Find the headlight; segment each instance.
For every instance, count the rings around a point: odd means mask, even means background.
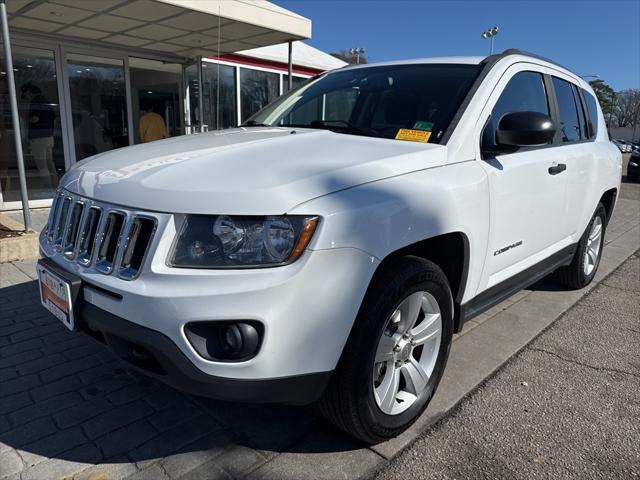
[[[203,268],[241,268],[275,266],[290,264],[300,256],[307,246],[317,226],[318,216],[293,216],[239,217],[222,216],[188,215],[176,242],[170,257],[170,265],[174,267]]]

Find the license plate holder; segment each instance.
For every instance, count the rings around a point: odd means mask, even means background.
[[[48,259],[40,259],[37,264],[37,268],[40,296],[41,302],[44,307],[57,318],[70,330],[79,330],[79,324],[78,309],[76,308],[79,304],[78,299],[82,283],[80,278],[63,270]]]

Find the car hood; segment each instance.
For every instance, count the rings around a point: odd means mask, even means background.
[[[294,207],[311,199],[361,184],[441,165],[446,162],[446,147],[437,145],[342,134],[324,130],[259,127],[251,127],[179,137],[110,151],[79,162],[63,178],[62,185],[65,189],[90,198],[133,208],[176,213],[258,215],[285,214]]]

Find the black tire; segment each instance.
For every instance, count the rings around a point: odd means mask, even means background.
[[[604,239],[607,222],[606,210],[602,203],[599,203],[589,223],[578,244],[578,246],[573,258],[571,264],[559,268],[555,273],[555,277],[558,282],[566,287],[574,289],[580,289],[586,286],[593,280],[598,268],[604,247]],[[601,244],[599,253],[595,267],[590,274],[586,275],[584,270],[585,259],[585,254],[588,244],[588,238],[594,223],[598,217],[602,223]]]
[[[631,174],[627,173],[627,181],[632,182],[638,182],[639,178],[638,174]]]
[[[398,259],[375,276],[367,292],[336,370],[329,384],[317,406],[320,412],[337,427],[368,444],[374,444],[397,435],[409,427],[427,407],[440,381],[447,361],[453,334],[453,303],[451,291],[446,276],[438,266],[433,263],[417,257],[407,256]],[[401,302],[411,294],[419,291],[426,291],[435,298],[441,311],[442,327],[441,341],[435,366],[422,395],[405,411],[396,415],[387,415],[376,404],[373,389],[373,373],[375,352],[388,320]]]

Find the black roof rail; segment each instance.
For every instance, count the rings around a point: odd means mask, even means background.
[[[515,48],[509,48],[500,53],[495,54],[485,57],[481,63],[483,64],[490,63],[494,63],[501,59],[511,55],[521,55],[544,61],[562,68],[571,72],[571,70],[555,61],[537,54],[525,51]]]

